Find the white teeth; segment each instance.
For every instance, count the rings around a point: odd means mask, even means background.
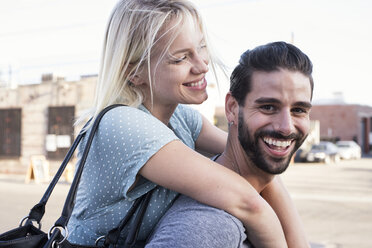
[[[198,82],[188,84],[192,87],[194,87],[201,86],[204,82],[203,78],[202,80],[201,80]]]
[[[267,144],[276,146],[281,147],[288,147],[291,143],[291,141],[290,140],[286,141],[274,140],[272,138],[264,137],[264,142],[268,143]]]

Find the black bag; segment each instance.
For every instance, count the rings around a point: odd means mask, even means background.
[[[134,219],[128,233],[124,247],[130,248],[141,247],[145,245],[144,241],[138,241],[137,239],[141,222],[151,196],[151,192],[144,195],[135,201],[125,217],[121,221],[117,227],[111,230],[105,236],[97,237],[96,246],[90,246],[71,244],[67,239],[68,235],[67,224],[72,212],[76,193],[86,159],[95,133],[99,123],[104,114],[111,109],[118,106],[125,106],[120,104],[116,104],[108,107],[101,111],[94,122],[79,164],[67,197],[64,206],[61,216],[55,223],[48,233],[42,232],[40,222],[45,212],[45,206],[54,188],[66,167],[81,139],[85,136],[85,132],[80,132],[69,150],[60,167],[39,203],[34,206],[30,211],[29,215],[21,221],[20,226],[4,233],[0,234],[0,248],[73,248],[106,247],[115,246],[119,239],[120,233],[133,215]],[[39,226],[34,226],[35,221]],[[64,229],[64,234],[60,231]]]

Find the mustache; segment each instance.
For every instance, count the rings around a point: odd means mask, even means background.
[[[274,131],[270,131],[266,130],[267,131],[260,131],[256,134],[256,138],[259,137],[268,136],[272,138],[278,139],[297,140],[301,139],[303,136],[302,134],[298,133],[291,133],[291,134],[286,136],[278,132]]]

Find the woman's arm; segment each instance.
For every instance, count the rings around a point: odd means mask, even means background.
[[[309,243],[305,234],[301,220],[296,208],[280,177],[276,176],[272,182],[261,192],[261,194],[265,200],[269,203],[276,213],[282,225],[285,235],[287,241],[288,247],[306,247],[306,248],[310,247]]]
[[[186,195],[201,202],[226,211],[233,215],[242,221],[249,231],[247,234],[250,241],[257,247],[287,247],[283,231],[279,221],[275,213],[269,205],[246,180],[234,172],[216,163],[192,150],[180,141],[172,141],[163,147],[153,156],[148,160],[144,167],[140,170],[140,174],[149,180],[164,187]]]
[[[202,115],[202,120],[203,124],[198,138],[195,143],[196,149],[205,152],[209,153],[214,155],[223,152],[225,148],[227,140],[227,132],[226,132],[215,126],[211,123]]]

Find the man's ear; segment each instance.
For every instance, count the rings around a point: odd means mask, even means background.
[[[233,123],[237,124],[238,123],[239,105],[235,98],[232,96],[231,92],[228,92],[225,99],[225,113],[228,123]]]

